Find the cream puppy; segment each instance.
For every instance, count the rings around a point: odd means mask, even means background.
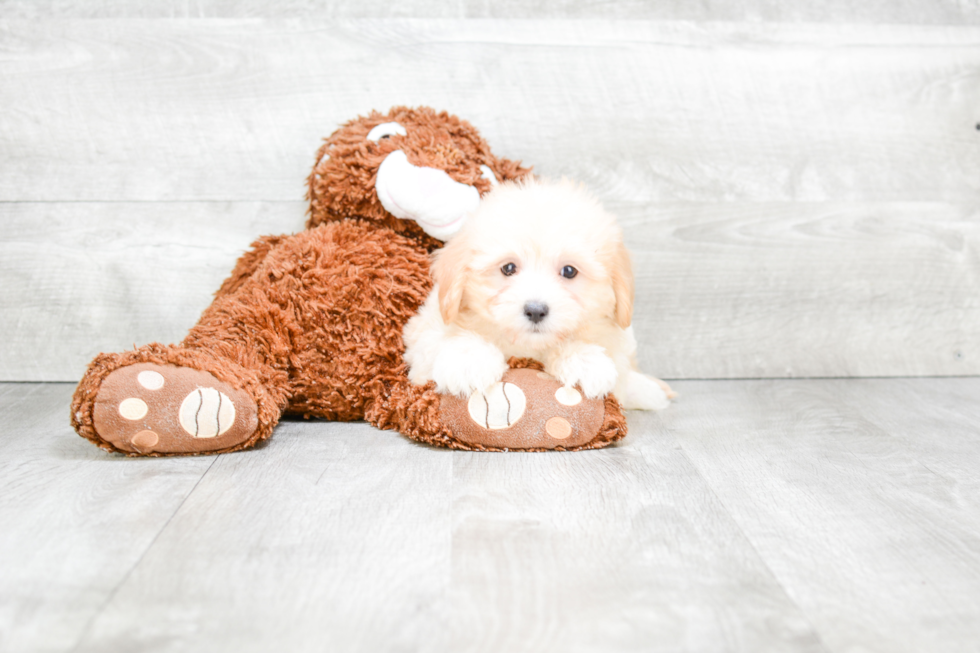
[[[568,181],[546,182],[527,177],[519,182],[503,184],[484,197],[479,207],[444,248],[436,252],[432,270],[435,286],[420,311],[404,328],[409,379],[418,386],[434,380],[438,391],[466,397],[476,391],[483,391],[501,379],[511,356],[534,358],[544,364],[546,371],[566,385],[579,387],[589,399],[613,392],[626,409],[660,409],[669,405],[669,386],[636,370],[636,342],[630,325],[633,305],[633,279],[629,255],[615,220],[586,190]]]

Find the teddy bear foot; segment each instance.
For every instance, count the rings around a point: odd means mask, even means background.
[[[254,400],[245,392],[217,379],[211,373],[187,367],[143,362],[118,368],[106,376],[98,390],[92,411],[92,424],[97,434],[116,449],[130,454],[145,455],[210,453],[240,448],[252,438],[258,428],[258,412]]]
[[[479,450],[578,450],[604,447],[626,435],[626,423],[617,401],[610,396],[603,399],[588,399],[576,388],[565,386],[541,370],[529,367],[508,370],[500,381],[485,392],[477,392],[466,399],[448,395],[441,397],[440,418],[460,443]]]

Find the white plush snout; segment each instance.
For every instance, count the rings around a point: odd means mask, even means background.
[[[459,230],[468,215],[480,205],[480,195],[475,187],[457,182],[442,170],[411,165],[403,151],[397,150],[387,156],[377,172],[376,191],[382,204],[387,211],[398,218],[416,221],[428,235],[445,242]]]

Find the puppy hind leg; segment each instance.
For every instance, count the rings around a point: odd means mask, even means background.
[[[629,370],[625,374],[616,390],[616,394],[621,400],[624,409],[655,410],[662,410],[670,405],[670,399],[676,395],[666,383],[643,374],[634,370]]]
[[[678,396],[678,393],[672,389],[670,385],[664,381],[658,378],[654,377],[649,377],[662,388],[668,398],[672,400]]]

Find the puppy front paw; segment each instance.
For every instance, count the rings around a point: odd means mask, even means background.
[[[579,347],[554,361],[549,370],[551,374],[564,384],[570,386],[579,386],[587,398],[593,399],[604,396],[612,392],[616,385],[618,374],[614,361],[607,355],[602,347],[590,344]]]
[[[448,341],[440,350],[435,359],[432,371],[432,378],[436,384],[438,392],[456,395],[465,398],[477,391],[483,391],[501,379],[508,366],[503,354],[498,348],[484,341],[472,338],[460,339]]]

